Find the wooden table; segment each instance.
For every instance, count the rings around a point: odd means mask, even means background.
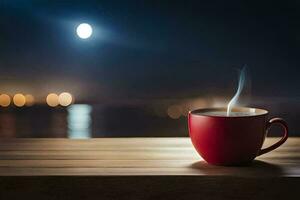
[[[200,157],[193,148],[189,138],[103,138],[99,139],[80,140],[60,139],[0,139],[0,199],[18,199],[27,194],[34,198],[53,199],[105,199],[193,199],[197,198],[210,199],[264,199],[268,198],[279,199],[288,199],[296,195],[300,184],[300,138],[289,138],[287,142],[277,150],[257,158],[250,167],[224,167],[208,165]],[[266,140],[266,145],[273,143],[279,138],[271,138]]]

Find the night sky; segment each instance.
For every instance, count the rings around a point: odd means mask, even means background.
[[[120,99],[185,98],[204,95],[202,96],[233,96],[237,86],[238,70],[247,63],[252,83],[251,91],[252,97],[285,98],[293,100],[300,98],[299,58],[300,40],[300,1],[181,1],[58,1],[16,1],[0,0],[0,92],[28,92],[39,95],[53,91],[70,91],[80,99],[94,100],[116,98]],[[89,40],[81,40],[75,33],[76,26],[83,22],[91,23],[95,32]]]

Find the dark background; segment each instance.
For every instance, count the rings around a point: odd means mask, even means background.
[[[34,106],[26,108],[0,108],[0,134],[4,137],[69,137],[70,129],[69,108],[48,108],[43,101],[48,93],[68,91],[74,95],[76,104],[88,104],[92,109],[85,120],[90,121],[79,131],[79,135],[88,130],[91,137],[129,136],[186,136],[187,132],[185,115],[187,110],[203,107],[211,107],[227,105],[237,88],[238,72],[246,63],[249,72],[247,86],[242,94],[239,105],[255,106],[270,109],[270,115],[284,117],[290,125],[291,135],[300,135],[299,115],[300,107],[299,51],[300,47],[300,1],[136,1],[16,1],[0,0],[0,93],[14,94],[19,92],[33,94],[39,102]],[[91,24],[95,31],[90,39],[84,40],[78,38],[75,32],[76,26],[83,22]],[[178,109],[182,112],[180,116],[175,116],[167,112]]]

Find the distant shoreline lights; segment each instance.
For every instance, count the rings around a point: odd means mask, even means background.
[[[74,102],[74,98],[73,97],[70,93],[66,92],[63,92],[58,95],[55,93],[50,93],[46,98],[46,103],[51,107],[55,107],[59,105],[66,107],[70,105]]]
[[[11,95],[3,93],[1,94],[0,95],[0,107],[10,107],[8,106],[22,107],[26,106],[27,107],[33,106],[36,103],[35,98],[33,95],[29,94],[16,93],[16,94],[9,96]],[[63,92],[58,95],[55,93],[50,93],[45,97],[47,98],[41,102],[45,103],[51,107],[61,106],[66,107],[74,103],[74,98],[71,93],[65,92]]]

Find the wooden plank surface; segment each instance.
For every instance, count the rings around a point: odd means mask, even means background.
[[[290,138],[283,146],[272,152],[259,157],[248,167],[227,167],[213,166],[204,162],[194,149],[189,138],[105,138],[101,139],[80,140],[58,139],[0,139],[0,199],[20,199],[27,197],[34,199],[100,199],[104,200],[119,199],[131,200],[136,199],[175,200],[200,199],[212,200],[219,199],[297,199],[300,173],[300,138]],[[277,138],[266,139],[266,146],[276,142]]]
[[[206,164],[196,152],[192,146],[189,138],[101,138],[97,139],[81,140],[59,139],[0,139],[0,176],[96,176],[183,176],[224,176],[247,177],[300,177],[300,138],[289,138],[285,144],[273,152],[260,156],[256,160],[251,166],[243,167],[226,167],[214,166]],[[267,146],[275,142],[279,138],[268,138],[264,144]]]

